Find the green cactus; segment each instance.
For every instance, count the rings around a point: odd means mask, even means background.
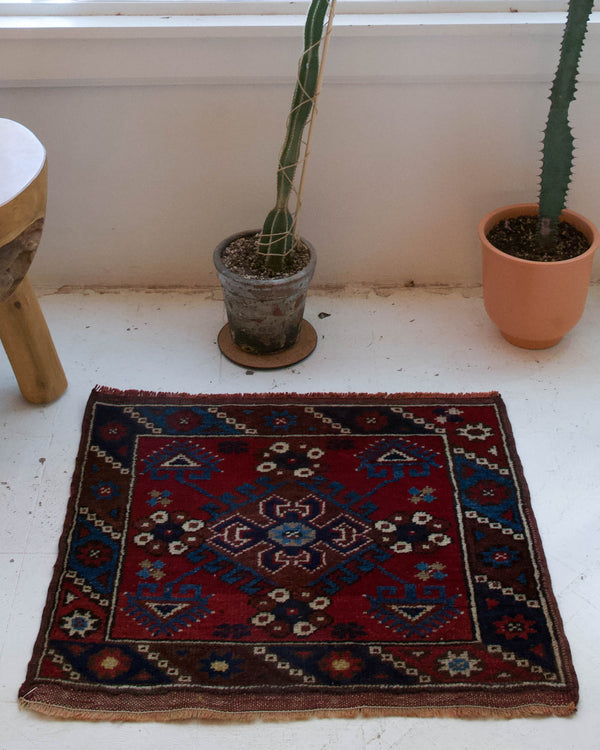
[[[595,0],[570,0],[566,24],[564,31],[558,66],[550,95],[550,108],[544,136],[539,199],[539,245],[544,248],[553,243],[560,215],[565,206],[572,171],[574,143],[568,118],[569,107],[575,96],[579,62],[589,19]]]
[[[276,272],[282,270],[285,260],[294,250],[294,240],[295,218],[289,208],[289,204],[302,145],[302,135],[312,111],[319,76],[320,62],[320,49],[325,17],[331,0],[312,0],[306,19],[304,33],[304,50],[299,62],[298,75],[287,125],[287,130],[279,161],[276,204],[266,218],[259,240],[258,249],[259,254],[264,256],[267,267]]]

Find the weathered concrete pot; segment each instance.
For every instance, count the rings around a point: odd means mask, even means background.
[[[542,262],[520,259],[504,253],[493,246],[487,239],[487,232],[500,221],[522,215],[538,215],[538,205],[532,203],[506,206],[490,213],[482,219],[479,225],[479,237],[482,246],[484,302],[487,313],[507,341],[522,348],[541,349],[554,346],[577,324],[583,312],[590,282],[593,258],[600,240],[597,228],[586,218],[570,210],[563,210],[562,217],[585,235],[590,244],[589,250],[579,256],[564,261]]]
[[[316,267],[316,254],[312,244],[301,238],[310,251],[310,261],[302,270],[291,276],[275,279],[248,279],[226,268],[222,262],[221,255],[225,247],[238,238],[256,234],[259,230],[238,232],[222,241],[215,249],[213,258],[219,280],[222,286],[229,327],[234,343],[243,351],[255,354],[267,354],[284,350],[293,346],[297,341],[303,317],[307,292]]]

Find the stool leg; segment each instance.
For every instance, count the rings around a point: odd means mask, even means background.
[[[39,303],[27,276],[8,299],[0,303],[0,336],[14,372],[22,394],[27,401],[36,404],[44,404],[56,400],[67,388],[67,381]]]

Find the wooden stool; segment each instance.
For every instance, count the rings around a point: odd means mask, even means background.
[[[38,301],[26,275],[40,241],[45,214],[47,190],[47,170],[45,149],[36,136],[19,123],[0,118],[0,338],[8,356],[22,394],[27,401],[38,404],[48,403],[59,397],[67,388],[67,381]]]

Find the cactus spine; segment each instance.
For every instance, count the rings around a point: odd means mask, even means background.
[[[572,172],[574,143],[568,118],[569,106],[575,98],[579,61],[594,0],[570,0],[566,24],[564,30],[559,61],[550,96],[550,107],[544,137],[539,199],[539,229],[540,245],[545,246],[553,242],[560,215],[564,208]]]
[[[276,205],[267,216],[259,239],[258,252],[265,258],[266,264],[273,271],[281,271],[285,260],[294,250],[295,217],[288,207],[301,151],[303,132],[311,114],[318,91],[320,67],[320,50],[323,33],[324,20],[331,2],[329,21],[331,25],[334,0],[312,0],[306,19],[304,33],[304,50],[299,63],[297,80],[287,124],[286,134],[280,156],[277,177],[277,190]]]

